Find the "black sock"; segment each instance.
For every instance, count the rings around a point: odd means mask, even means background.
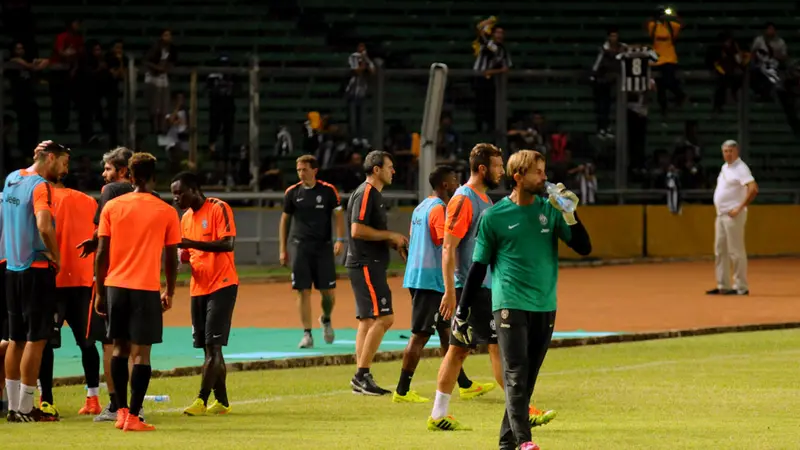
[[[207,405],[211,392],[211,390],[201,388],[201,389],[198,395],[198,398],[202,400],[205,405]]]
[[[310,329],[304,329],[304,334],[307,335],[311,335],[311,331],[313,330]]]
[[[127,356],[113,356],[111,362],[111,369],[114,387],[116,392],[117,408],[119,409],[128,408],[128,399],[127,395],[129,378],[128,365],[128,361],[129,357]]]
[[[469,388],[472,386],[473,382],[468,378],[466,374],[462,368],[458,376],[458,384],[460,388],[464,389]]]
[[[363,379],[364,375],[368,374],[370,371],[370,369],[368,368],[363,368],[359,367],[356,374],[356,379]]]
[[[42,354],[39,376],[39,380],[41,387],[41,402],[45,403],[53,404],[53,381],[54,359],[54,354],[53,347],[48,344],[45,347]]]
[[[396,392],[400,395],[406,395],[409,390],[412,378],[414,374],[414,371],[401,370],[401,375],[397,387]]]
[[[115,393],[109,393],[109,403],[108,408],[110,412],[116,412],[118,409],[117,399]]]
[[[82,359],[82,363],[86,380],[87,387],[94,388],[99,387],[100,377],[100,357],[96,347],[93,346],[81,347]]]
[[[227,370],[223,359],[218,372],[215,384],[213,388],[214,395],[216,400],[225,407],[230,407],[229,402],[227,394],[226,381],[226,376]]]
[[[131,378],[131,395],[130,414],[138,416],[140,412],[150,381],[152,371],[150,365],[137,364],[133,366]]]

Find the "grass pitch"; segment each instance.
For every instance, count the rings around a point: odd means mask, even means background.
[[[800,330],[734,334],[552,350],[546,359],[537,388],[536,405],[560,411],[553,423],[534,430],[534,439],[544,450],[561,449],[790,449],[800,448],[800,365]],[[470,432],[428,432],[424,426],[432,404],[394,405],[389,397],[369,398],[350,394],[347,383],[354,370],[353,366],[228,374],[228,382],[234,413],[221,417],[183,417],[180,411],[192,401],[199,387],[199,377],[152,380],[149,394],[170,394],[171,403],[146,403],[147,419],[158,428],[154,433],[122,433],[109,424],[94,424],[90,418],[76,416],[85,392],[82,387],[58,388],[54,396],[64,418],[60,423],[26,424],[0,424],[0,448],[8,450],[46,444],[48,448],[92,448],[205,449],[271,448],[402,449],[497,449],[497,436],[503,411],[503,395],[499,389],[483,398],[467,402],[454,397],[450,411],[475,430]],[[423,359],[411,386],[423,395],[433,396],[439,359]],[[372,369],[379,384],[393,389],[399,374],[400,362],[378,364]],[[475,379],[490,380],[491,374],[487,355],[468,358],[466,372]]]

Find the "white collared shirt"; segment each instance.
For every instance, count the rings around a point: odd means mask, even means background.
[[[755,181],[755,180],[747,164],[739,158],[731,164],[723,163],[720,173],[718,177],[713,200],[718,215],[726,214],[741,205],[747,197],[747,190],[746,185]]]

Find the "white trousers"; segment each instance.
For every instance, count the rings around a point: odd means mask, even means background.
[[[726,214],[718,215],[716,219],[715,230],[715,267],[717,287],[719,289],[743,291],[749,290],[747,279],[747,255],[745,245],[745,229],[747,218],[747,210],[745,209],[735,219]],[[731,287],[731,268],[733,272],[733,284]]]

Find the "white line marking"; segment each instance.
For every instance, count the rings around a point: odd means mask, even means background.
[[[541,372],[538,376],[553,376],[577,374],[618,372],[670,365],[690,363],[698,363],[714,361],[743,359],[757,356],[761,358],[780,355],[795,355],[800,354],[800,350],[788,350],[774,352],[741,354],[714,356],[676,360],[660,360],[630,365],[584,369],[575,369]],[[339,390],[320,393],[308,394],[281,395],[255,399],[250,399],[231,402],[235,406],[278,402],[287,401],[308,400],[318,398],[329,397],[347,394],[351,394],[353,390]],[[152,412],[159,414],[166,414],[182,412],[185,408],[171,408]],[[436,385],[436,380],[428,380],[424,381],[415,381],[415,386],[421,386]]]

